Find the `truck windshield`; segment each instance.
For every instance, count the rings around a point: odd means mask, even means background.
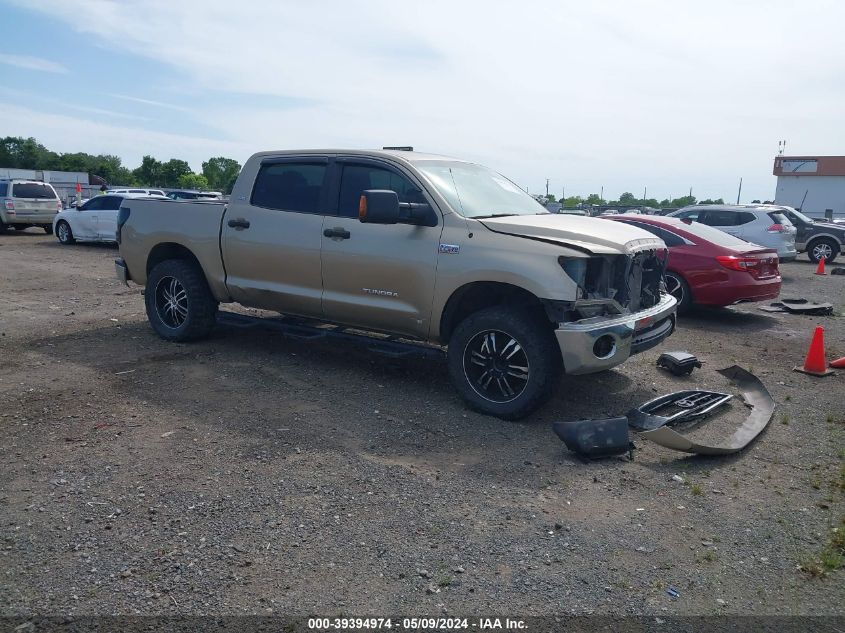
[[[549,213],[542,205],[512,182],[503,176],[485,167],[470,163],[443,161],[420,161],[415,165],[459,214],[471,218],[498,217],[510,215],[536,215]]]

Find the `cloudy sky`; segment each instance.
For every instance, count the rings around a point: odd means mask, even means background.
[[[735,198],[738,181],[743,177],[743,201],[774,196],[772,161],[779,140],[786,139],[788,154],[845,154],[845,43],[845,5],[837,1],[713,0],[706,2],[647,0],[478,1],[474,0],[245,0],[241,2],[210,0],[0,0],[4,27],[0,47],[0,135],[33,136],[53,150],[117,154],[132,168],[144,154],[187,159],[195,169],[209,156],[224,155],[243,161],[256,150],[318,147],[366,148],[410,144],[420,150],[472,159],[498,169],[534,193],[544,190],[547,177],[556,196],[604,191],[607,199],[626,191],[661,198],[684,195]]]

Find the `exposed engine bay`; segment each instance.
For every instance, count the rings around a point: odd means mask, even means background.
[[[566,274],[575,282],[578,288],[576,300],[547,302],[547,308],[550,317],[559,322],[575,321],[588,318],[637,312],[658,305],[664,287],[663,278],[668,258],[668,250],[646,250],[630,255],[603,255],[588,257],[559,257],[558,261]]]

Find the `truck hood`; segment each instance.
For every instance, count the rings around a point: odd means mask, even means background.
[[[664,249],[665,245],[663,241],[645,230],[620,222],[613,222],[596,218],[561,214],[542,214],[538,215],[512,216],[479,220],[485,227],[494,232],[549,242],[553,242],[592,254],[632,254],[643,250]]]
[[[829,222],[825,222],[815,221],[811,226],[816,228],[820,227],[826,230],[842,232],[845,232],[845,224],[838,224]]]

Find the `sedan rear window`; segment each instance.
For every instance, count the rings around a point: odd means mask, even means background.
[[[780,212],[768,212],[768,216],[771,218],[773,222],[784,225],[788,225],[792,224],[785,214]]]
[[[749,242],[743,240],[721,230],[694,221],[687,225],[683,226],[684,230],[692,235],[703,239],[718,246],[736,250],[745,251],[749,250]]]
[[[46,199],[56,199],[57,195],[53,189],[48,185],[41,183],[14,183],[12,189],[12,193],[13,197],[23,198]]]

